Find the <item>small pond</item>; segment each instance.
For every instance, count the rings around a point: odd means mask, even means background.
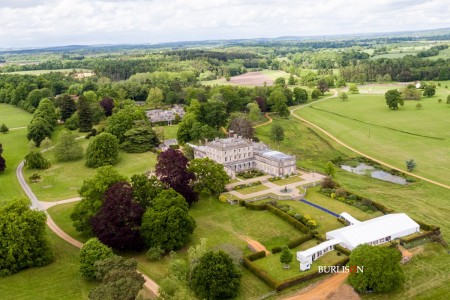
[[[360,163],[357,167],[352,167],[347,165],[343,165],[342,164],[341,169],[357,174],[370,176],[377,179],[394,183],[402,185],[406,185],[407,183],[406,179],[402,177],[394,175],[391,174],[381,170],[379,170],[371,166],[364,163]]]

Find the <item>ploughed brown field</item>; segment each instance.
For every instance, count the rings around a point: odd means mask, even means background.
[[[231,77],[229,82],[238,85],[260,86],[263,86],[265,82],[268,85],[273,85],[273,80],[269,77],[261,72],[249,72],[244,74],[232,77]]]

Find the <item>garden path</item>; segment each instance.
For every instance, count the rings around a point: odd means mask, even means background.
[[[242,236],[241,238],[245,240],[248,244],[251,250],[253,250],[256,252],[265,251],[267,256],[271,254],[266,248],[266,247],[257,241],[252,239],[251,238],[246,236]]]

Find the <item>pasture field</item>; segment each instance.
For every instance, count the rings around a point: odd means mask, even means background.
[[[450,144],[450,133],[447,129],[447,121],[450,108],[445,102],[438,103],[438,98],[444,98],[446,92],[439,88],[437,95],[430,98],[421,98],[422,109],[416,109],[417,101],[405,101],[405,106],[396,111],[392,111],[388,109],[385,102],[384,95],[349,95],[349,101],[342,102],[338,99],[330,99],[296,111],[296,114],[313,122],[352,147],[381,160],[405,170],[405,160],[414,159],[417,163],[415,173],[445,184],[450,184],[450,180],[447,175],[450,162],[448,151]]]
[[[28,151],[28,141],[26,137],[27,132],[27,128],[20,128],[22,129],[12,130],[5,134],[0,134],[0,142],[3,146],[4,153],[1,155],[5,158],[7,167],[5,171],[0,174],[0,202],[19,196],[24,194],[15,176],[15,170],[17,166],[24,157]],[[8,104],[0,104],[0,126],[3,122],[11,129],[15,127],[26,127],[30,121],[32,115],[20,109]]]
[[[0,299],[9,300],[59,299],[75,300],[84,299],[88,299],[89,291],[97,284],[83,280],[78,270],[78,249],[69,244],[61,239],[48,229],[47,231],[55,256],[54,261],[50,264],[46,266],[27,269],[13,275],[4,277],[0,277]]]
[[[84,158],[76,161],[66,162],[57,162],[54,156],[54,151],[50,149],[49,151],[44,153],[44,157],[50,160],[51,164],[50,168],[46,170],[30,170],[24,169],[24,175],[27,180],[33,173],[37,173],[42,177],[41,182],[33,183],[28,182],[33,191],[38,198],[43,201],[54,201],[77,197],[79,196],[77,191],[81,186],[84,179],[91,177],[95,174],[95,169],[86,167]],[[127,153],[120,150],[119,157],[119,163],[114,166],[122,175],[129,176],[145,172],[153,169],[156,163],[156,154],[150,152],[135,154]],[[79,140],[85,151],[90,141],[84,138]]]
[[[287,80],[289,78],[289,74],[283,71],[275,70],[265,70],[261,71],[248,72],[237,76],[231,77],[229,82],[224,78],[214,79],[216,80],[203,81],[199,82],[202,84],[211,86],[216,85],[238,85],[251,87],[258,86],[263,86],[265,82],[269,86],[273,85],[274,80],[279,77],[283,77]]]

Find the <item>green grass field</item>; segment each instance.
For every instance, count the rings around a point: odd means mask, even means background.
[[[304,180],[298,176],[290,176],[290,177],[279,180],[273,181],[273,183],[278,185],[281,186],[288,185],[286,184],[298,183]]]
[[[7,168],[4,172],[0,174],[0,202],[19,196],[24,195],[15,175],[15,170],[17,166],[24,157],[28,151],[28,141],[26,137],[27,132],[27,128],[21,128],[23,129],[11,130],[6,134],[0,134],[0,142],[3,146],[4,151],[2,155],[6,161]],[[32,115],[20,109],[10,105],[4,104],[0,104],[0,124],[5,123],[9,128],[20,127],[27,127]]]
[[[261,184],[262,185],[258,185],[241,189],[237,190],[236,191],[240,193],[245,195],[261,191],[267,190],[270,189],[266,186]]]
[[[46,170],[25,170],[24,174],[26,178],[37,172],[42,178],[40,182],[36,183],[29,183],[33,191],[40,200],[47,201],[54,201],[66,199],[79,196],[77,191],[81,186],[84,179],[91,177],[95,174],[95,169],[86,167],[84,159],[70,162],[57,162],[54,157],[53,150],[51,150],[43,154],[52,164],[50,168]],[[129,177],[134,174],[142,173],[153,169],[156,163],[156,154],[149,152],[137,154],[126,153],[120,150],[120,160],[118,164],[114,166],[121,174]],[[85,150],[90,140],[82,139],[79,140]]]
[[[165,140],[170,139],[176,139],[177,137],[177,135],[178,125],[170,125],[166,126],[154,126],[155,130],[163,130],[164,134],[164,138]]]
[[[74,247],[62,240],[49,230],[47,230],[55,255],[55,261],[48,265],[43,267],[27,269],[13,275],[5,277],[0,277],[0,299],[9,300],[60,299],[75,300],[84,299],[88,299],[89,292],[95,285],[95,283],[85,281],[81,276],[78,270],[78,249]]]
[[[420,102],[424,108],[419,110],[415,108],[417,101],[406,101],[405,106],[397,111],[392,111],[388,109],[385,103],[384,95],[350,95],[349,101],[343,102],[337,99],[330,99],[297,111],[297,114],[315,123],[349,145],[367,154],[405,170],[405,160],[414,159],[417,163],[417,167],[414,172],[418,174],[445,184],[450,184],[450,180],[447,175],[450,162],[448,151],[450,144],[450,133],[447,129],[447,117],[450,112],[450,105],[443,103],[438,103],[438,98],[443,98],[447,94],[441,87],[436,96],[429,98],[423,98]]]

